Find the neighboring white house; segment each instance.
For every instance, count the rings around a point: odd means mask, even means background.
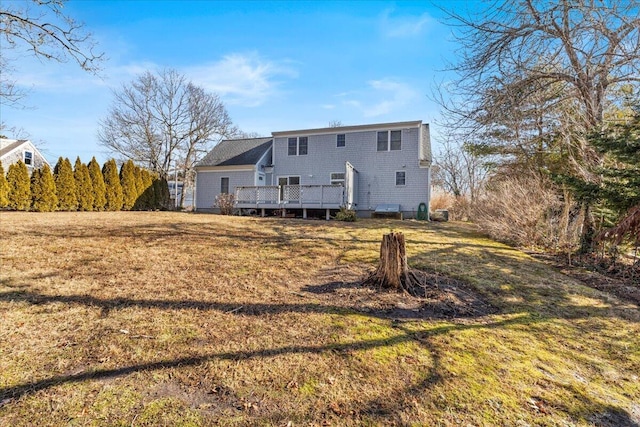
[[[359,216],[368,216],[377,210],[399,210],[406,217],[415,217],[422,203],[428,208],[430,199],[430,183],[431,152],[429,126],[421,121],[412,121],[289,131],[273,132],[272,137],[223,141],[196,165],[196,195],[195,206],[197,211],[215,211],[214,205],[216,196],[221,193],[233,193],[236,197],[236,207],[244,209],[255,209],[264,214],[265,210],[278,209],[299,213],[305,218],[309,210],[321,210],[327,213],[342,206],[356,210]]]
[[[45,164],[49,164],[42,154],[37,149],[31,141],[27,140],[5,139],[0,137],[0,160],[6,173],[10,164],[17,163],[20,159],[26,164],[30,174],[35,169],[39,169]]]

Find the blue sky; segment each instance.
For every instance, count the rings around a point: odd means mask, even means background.
[[[100,76],[86,74],[74,63],[41,62],[25,54],[14,60],[17,83],[30,91],[24,102],[29,108],[17,109],[1,106],[0,117],[5,126],[20,128],[41,147],[48,159],[54,163],[59,155],[74,160],[78,155],[87,163],[94,154],[101,163],[111,156],[97,141],[98,121],[105,117],[113,98],[112,91],[133,80],[140,72],[174,68],[196,84],[220,95],[235,123],[245,132],[269,135],[273,131],[325,127],[333,120],[349,125],[422,119],[431,124],[439,118],[438,106],[427,98],[434,85],[447,80],[444,60],[451,60],[455,46],[451,40],[450,29],[442,23],[442,12],[430,2],[364,2],[310,2],[124,1],[72,0],[64,6],[68,14],[86,25],[107,57]],[[441,3],[459,10],[470,7],[474,1],[442,1]],[[437,145],[438,130],[435,126],[433,143]]]

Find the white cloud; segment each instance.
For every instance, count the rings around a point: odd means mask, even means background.
[[[339,94],[338,97],[345,98],[349,97],[349,99],[343,99],[342,104],[359,110],[364,117],[375,117],[390,114],[405,107],[416,100],[418,96],[418,92],[408,84],[391,78],[378,79],[367,82],[368,89],[364,90]]]
[[[437,22],[431,16],[426,13],[424,13],[419,16],[402,16],[396,17],[392,16],[393,9],[388,9],[383,12],[381,19],[381,29],[384,36],[392,38],[401,38],[414,37],[419,35],[431,25]]]
[[[185,75],[197,84],[220,95],[228,104],[254,107],[263,104],[268,98],[276,93],[281,78],[297,78],[297,72],[285,63],[280,63],[264,59],[254,54],[236,54],[226,55],[219,61],[213,63],[186,68]]]

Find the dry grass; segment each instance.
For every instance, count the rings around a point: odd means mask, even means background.
[[[425,425],[565,425],[632,426],[640,424],[640,315],[637,307],[584,286],[520,252],[477,234],[471,226],[459,223],[427,224],[408,221],[363,221],[356,223],[247,218],[171,213],[67,213],[37,214],[4,212],[0,214],[1,273],[0,300],[0,425]],[[405,232],[410,265],[466,280],[498,311],[484,316],[430,320],[410,315],[420,309],[355,284],[376,261],[381,234],[392,230]],[[383,314],[403,312],[401,321]]]

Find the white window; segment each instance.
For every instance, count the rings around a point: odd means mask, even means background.
[[[345,184],[345,173],[331,173],[330,176],[330,181],[331,185],[340,185],[344,186]]]
[[[394,130],[392,131],[381,131],[377,133],[377,151],[397,151],[401,149],[402,130]]]
[[[24,161],[25,165],[29,166],[33,164],[33,153],[29,151],[25,151],[24,154]]]
[[[229,177],[222,177],[221,180],[221,188],[220,193],[224,194],[228,194],[229,192]]]
[[[336,142],[337,140],[336,146],[339,147],[345,147],[346,143],[345,138],[345,134],[337,134],[337,137]]]
[[[406,172],[404,171],[397,171],[395,174],[395,178],[396,186],[405,186],[406,184]]]
[[[303,155],[307,155],[308,151],[308,137],[300,137],[296,138],[295,137],[291,138],[288,138],[288,155],[290,156]]]

